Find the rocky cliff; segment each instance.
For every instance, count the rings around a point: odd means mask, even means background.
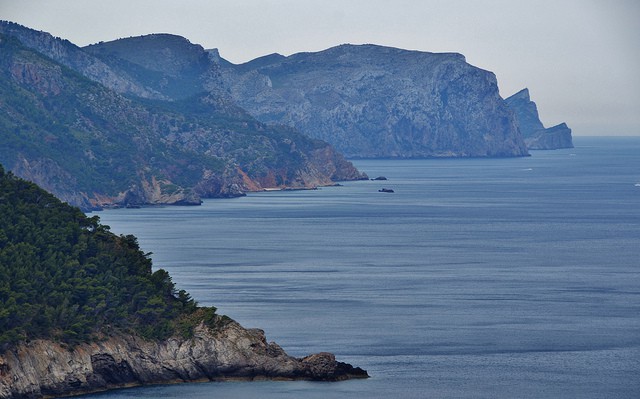
[[[242,65],[230,65],[212,51],[212,59],[218,60],[221,72],[234,100],[262,122],[288,124],[309,135],[331,143],[348,157],[472,157],[525,156],[527,151],[513,116],[499,95],[495,74],[469,65],[461,54],[437,54],[370,45],[343,45],[315,53],[301,53],[286,57],[276,54],[260,58]]]
[[[73,395],[138,385],[231,379],[297,379],[331,381],[368,377],[366,371],[335,360],[334,355],[327,353],[316,354],[300,359],[289,356],[276,343],[267,343],[263,331],[255,329],[246,329],[234,322],[228,322],[216,330],[201,325],[196,328],[192,339],[172,338],[162,341],[149,341],[133,336],[111,336],[97,342],[68,346],[44,340],[36,340],[15,346],[0,353],[0,398],[35,398]]]
[[[514,113],[520,130],[529,149],[540,150],[545,150],[565,148],[573,148],[571,129],[564,123],[549,128],[545,128],[539,117],[537,106],[530,98],[529,90],[525,88],[519,92],[505,99],[505,102]]]
[[[333,184],[337,181],[364,178],[351,164],[326,143],[306,137],[290,128],[266,125],[257,121],[232,102],[214,92],[191,87],[180,91],[186,98],[177,96],[170,101],[154,99],[176,93],[178,83],[208,81],[200,72],[208,56],[203,50],[179,40],[170,42],[192,51],[193,56],[177,66],[168,61],[164,67],[169,75],[179,70],[180,77],[174,85],[162,86],[163,79],[141,82],[143,66],[110,67],[68,42],[12,24],[2,23],[0,27],[0,44],[3,56],[0,61],[0,134],[4,144],[0,149],[0,162],[20,176],[35,182],[64,200],[86,210],[112,206],[155,204],[199,204],[202,198],[235,196],[267,188],[307,188]],[[86,69],[77,65],[100,65],[105,74],[118,72],[131,85],[124,87],[111,79],[94,81]],[[141,75],[127,75],[123,69],[138,71]],[[50,57],[35,49],[49,49]],[[116,90],[145,97],[125,96]],[[133,91],[126,89],[136,86],[143,91]],[[188,80],[184,70],[193,72]]]

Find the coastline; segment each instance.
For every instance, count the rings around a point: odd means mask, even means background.
[[[148,341],[135,336],[114,335],[95,342],[79,344],[73,347],[46,340],[36,340],[19,344],[3,352],[0,356],[0,399],[30,398],[52,398],[74,396],[145,385],[174,384],[213,381],[257,381],[264,380],[287,381],[301,380],[322,381],[338,381],[369,377],[365,370],[337,361],[333,354],[323,352],[300,358],[291,357],[277,344],[267,342],[264,331],[257,329],[245,329],[233,320],[214,330],[202,324],[195,328],[193,337],[187,339],[174,337],[161,341]]]

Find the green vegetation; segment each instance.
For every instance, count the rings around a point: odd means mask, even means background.
[[[117,236],[110,232],[108,226],[100,225],[98,216],[88,217],[76,208],[69,206],[35,185],[5,172],[0,165],[0,346],[28,339],[45,338],[73,344],[97,338],[101,335],[122,331],[136,333],[148,339],[161,339],[176,334],[188,337],[193,334],[193,328],[203,321],[212,327],[226,319],[216,317],[214,307],[199,307],[185,290],[177,291],[168,273],[162,269],[152,272],[152,263],[149,254],[142,253],[134,235]]]
[[[138,182],[140,169],[161,178],[167,178],[184,187],[191,187],[200,180],[204,168],[221,173],[225,167],[225,162],[219,159],[205,156],[169,143],[162,137],[178,131],[170,124],[186,124],[194,130],[212,130],[169,110],[149,109],[117,94],[69,69],[26,48],[14,37],[0,35],[0,93],[0,138],[4,142],[0,149],[0,162],[13,167],[20,154],[29,160],[51,160],[61,168],[73,175],[74,182],[66,182],[70,189],[88,193],[96,192],[111,195],[124,191]],[[194,164],[194,168],[175,168],[187,164]]]
[[[271,173],[284,177],[283,184],[290,184],[305,167],[311,152],[328,144],[307,138],[291,128],[265,125],[252,118],[248,113],[220,95],[189,88],[174,101],[153,100],[121,95],[24,45],[16,37],[0,33],[0,162],[26,178],[39,177],[38,181],[58,196],[82,206],[89,205],[78,200],[82,195],[97,202],[100,196],[115,197],[129,190],[135,191],[154,178],[162,183],[162,194],[169,195],[182,191],[206,196],[227,195],[226,185],[239,181],[238,169],[256,180]],[[202,183],[206,176],[215,176],[220,184]],[[195,80],[192,71],[183,77],[188,81]],[[140,65],[135,75],[144,75]]]

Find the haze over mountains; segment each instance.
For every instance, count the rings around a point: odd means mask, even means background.
[[[562,132],[563,140],[547,139],[559,135],[554,129],[536,129],[536,140],[524,134],[530,130],[522,115],[520,103],[500,98],[495,74],[469,65],[461,54],[436,54],[369,45],[343,45],[315,53],[301,53],[286,57],[275,54],[236,66],[221,58],[216,50],[207,50],[177,35],[155,34],[106,42],[80,48],[65,40],[4,21],[0,25],[0,45],[4,48],[0,76],[0,124],[3,143],[0,153],[0,162],[17,174],[38,183],[66,201],[86,209],[159,203],[196,204],[203,197],[233,196],[266,188],[305,188],[331,184],[336,181],[365,178],[332,147],[350,157],[497,157],[526,156],[529,148],[556,148],[570,145],[570,129]]]
[[[150,76],[144,71],[136,78],[108,66],[92,55],[68,42],[13,24],[3,23],[0,27],[2,54],[0,74],[0,124],[3,144],[0,148],[0,162],[18,175],[39,184],[62,199],[85,209],[96,209],[106,206],[121,206],[151,204],[200,204],[200,197],[229,197],[267,188],[307,188],[332,184],[336,181],[364,178],[359,172],[327,143],[311,139],[286,126],[268,126],[257,121],[231,101],[216,94],[214,90],[188,90],[183,79],[175,85],[185,96],[173,101],[140,78]],[[175,95],[163,75],[159,88]]]
[[[289,124],[310,135],[330,142],[349,157],[404,157],[483,156],[524,156],[527,152],[512,114],[499,96],[496,79],[493,74],[467,64],[461,54],[436,54],[402,50],[371,45],[343,45],[316,53],[303,53],[285,57],[274,55],[255,60],[241,66],[227,66],[225,75],[234,99],[257,118],[265,122]]]
[[[505,99],[506,104],[514,111],[520,130],[529,149],[548,149],[571,148],[573,147],[571,131],[565,123],[560,124],[546,129],[539,118],[536,103],[530,100],[530,95],[528,89],[524,89]]]

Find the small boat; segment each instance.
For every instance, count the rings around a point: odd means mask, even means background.
[[[394,193],[394,190],[392,189],[383,188],[377,191],[379,192],[390,193]]]

